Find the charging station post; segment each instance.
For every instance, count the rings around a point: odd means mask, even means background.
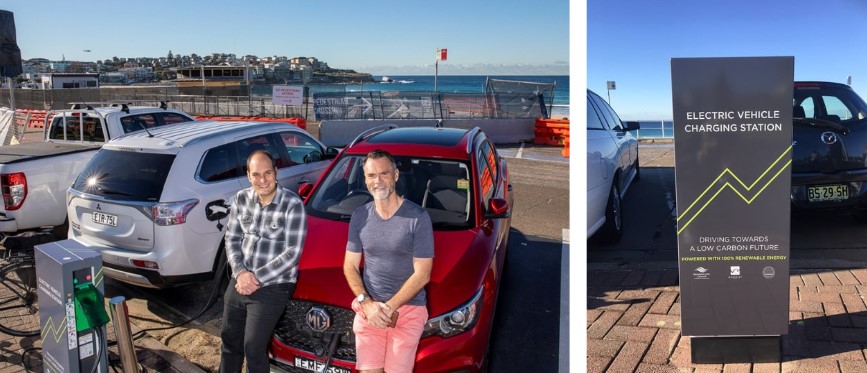
[[[107,348],[105,326],[109,319],[105,310],[102,265],[101,255],[73,240],[64,240],[35,246],[35,256],[40,315],[41,335],[43,346],[43,362],[47,371],[58,372],[107,372]]]

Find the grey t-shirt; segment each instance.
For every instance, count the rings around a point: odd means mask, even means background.
[[[373,300],[385,302],[395,295],[414,272],[413,258],[434,258],[433,234],[430,217],[425,209],[406,199],[390,219],[384,221],[375,210],[374,201],[359,207],[353,212],[350,222],[348,236],[347,251],[364,254],[363,280],[366,289]],[[422,306],[426,305],[426,294],[424,288],[406,304]]]

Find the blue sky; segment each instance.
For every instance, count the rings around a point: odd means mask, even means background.
[[[133,2],[119,1],[1,0],[0,9],[14,12],[17,31],[17,41],[24,59],[38,57],[60,60],[64,54],[67,60],[98,60],[115,57],[159,57],[168,53],[205,55],[218,52],[264,56],[317,57],[335,68],[347,68],[379,75],[423,74],[433,75],[436,48],[448,48],[448,61],[440,63],[440,74],[516,74],[520,75],[569,74],[569,0],[537,0],[532,2],[513,0],[470,1],[446,0],[431,2],[396,0],[359,1],[355,0],[307,1],[269,0],[249,1],[157,0]]]
[[[607,96],[606,81],[613,80],[618,86],[611,93],[612,106],[624,120],[668,120],[672,118],[670,59],[678,57],[795,56],[795,80],[819,80],[845,83],[848,75],[852,75],[852,87],[863,97],[867,97],[867,2],[860,0],[809,1],[803,0],[771,1],[674,0],[660,1],[634,0],[587,0],[587,87],[603,97]]]

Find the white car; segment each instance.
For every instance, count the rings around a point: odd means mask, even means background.
[[[592,91],[587,90],[587,237],[598,235],[600,239],[611,242],[617,242],[624,232],[622,200],[633,180],[639,179],[639,168],[637,139],[628,131],[639,130],[639,122],[623,122],[607,102]]]
[[[255,150],[267,150],[274,156],[278,169],[278,183],[294,191],[303,183],[314,184],[337,153],[337,149],[327,148],[302,129],[285,123],[235,122],[201,121],[156,128],[127,135],[107,143],[87,165],[67,193],[67,210],[69,221],[69,237],[102,254],[104,274],[112,278],[139,286],[159,288],[213,279],[223,255],[223,240],[229,201],[238,190],[251,186],[246,176],[246,158]]]

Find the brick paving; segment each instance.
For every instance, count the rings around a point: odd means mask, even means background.
[[[690,372],[756,373],[763,372],[867,372],[867,302],[867,269],[792,269],[790,280],[790,316],[789,333],[782,336],[782,361],[773,363],[705,364],[692,364],[690,357],[690,338],[681,336],[680,319],[680,297],[676,269],[626,269],[622,270],[596,269],[590,267],[587,277],[587,372]]]

